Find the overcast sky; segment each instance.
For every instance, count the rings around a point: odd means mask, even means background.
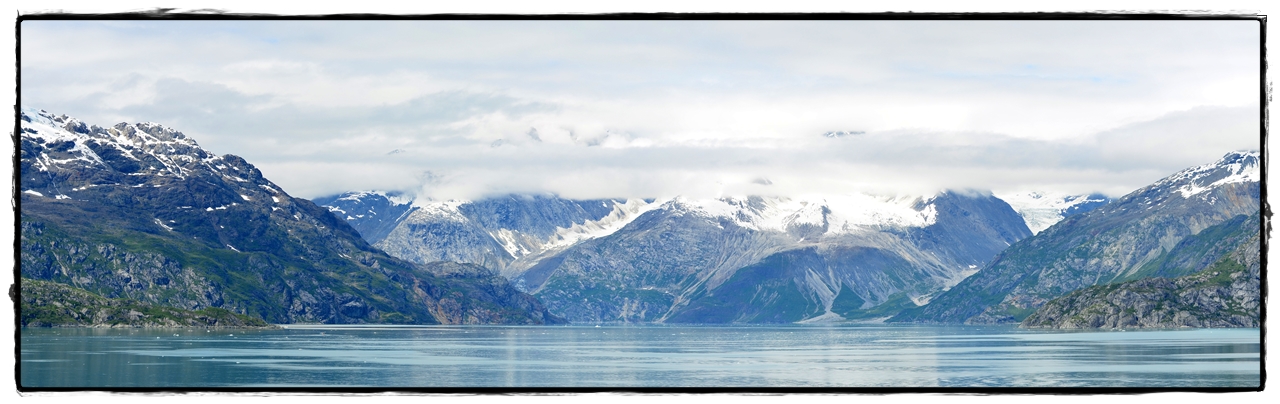
[[[1120,196],[1185,167],[1212,162],[1230,150],[1259,149],[1260,47],[1257,21],[626,21],[24,21],[21,27],[21,103],[104,126],[120,122],[154,121],[187,133],[212,153],[242,155],[292,195],[309,198],[351,190],[400,190],[437,199],[468,198],[515,192],[549,192],[572,198],[820,194],[833,192],[926,193],[945,188],[1097,192]],[[822,136],[831,130],[855,133],[835,138]]]

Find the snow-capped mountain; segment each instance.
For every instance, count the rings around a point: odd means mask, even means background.
[[[571,200],[545,195],[513,195],[476,201],[458,200],[394,201],[377,192],[349,193],[315,199],[359,228],[367,240],[392,254],[415,262],[452,261],[480,264],[501,271],[509,277],[537,261],[536,257],[571,245],[581,240],[609,234],[655,205],[643,200]]]
[[[1236,151],[1227,154],[1216,162],[1187,169],[1154,183],[1151,187],[1157,189],[1174,188],[1184,199],[1190,199],[1196,196],[1203,200],[1215,200],[1213,195],[1207,192],[1229,184],[1238,184],[1259,183],[1261,179],[1261,172],[1259,163],[1260,155],[1257,151]]]
[[[1037,233],[1069,216],[1089,211],[1109,203],[1111,199],[1102,194],[1074,195],[1057,192],[1017,192],[996,194],[996,196],[1005,201],[1023,217],[1032,233]]]
[[[742,319],[678,316],[680,309],[731,279],[738,270],[785,251],[805,249],[833,267],[810,269],[835,275],[813,278],[789,286],[809,295],[806,301],[821,310],[788,320],[795,321],[822,315],[832,318],[886,314],[866,310],[894,299],[894,307],[919,304],[968,275],[1009,244],[1030,234],[1019,216],[1000,200],[985,194],[947,193],[928,196],[835,195],[789,198],[741,197],[737,198],[573,201],[550,196],[513,196],[476,201],[419,201],[377,245],[395,256],[418,262],[449,260],[474,263],[498,269],[519,286],[540,296],[557,313],[578,321],[728,321],[767,322],[782,319],[765,316]],[[841,313],[829,312],[840,290],[848,290],[845,300],[854,295],[867,306],[845,307]],[[343,211],[364,211],[354,206]]]
[[[309,201],[291,197],[248,162],[234,155],[214,155],[180,132],[153,123],[120,124],[105,128],[41,110],[22,109],[21,120],[19,186],[20,191],[20,271],[23,278],[51,281],[109,298],[130,298],[146,304],[193,310],[216,307],[278,323],[305,322],[346,323],[541,323],[554,320],[536,299],[512,288],[509,282],[482,269],[441,274],[391,256],[370,246],[349,224]]]
[[[366,190],[314,199],[352,224],[369,241],[395,255],[418,262],[449,260],[487,265],[513,276],[533,265],[542,257],[586,240],[607,236],[619,230],[640,215],[653,210],[663,210],[718,220],[727,219],[746,229],[790,234],[800,241],[807,237],[856,233],[895,227],[921,227],[931,223],[936,213],[926,197],[884,197],[858,194],[807,198],[771,198],[753,197],[693,199],[683,198],[575,201],[551,196],[511,196],[474,201],[460,200],[412,202],[400,196],[389,197],[381,192]],[[919,211],[911,207],[916,203],[924,203]]]
[[[1230,152],[1215,162],[1183,170],[1091,211],[1069,217],[1037,234],[1014,245],[985,267],[920,309],[902,313],[894,320],[905,321],[990,323],[1019,321],[1050,300],[1085,287],[1154,277],[1178,277],[1199,271],[1214,263],[1259,232],[1261,174],[1258,151]]]
[[[364,239],[373,245],[381,240],[412,210],[411,199],[399,193],[388,193],[372,191],[367,192],[350,192],[335,196],[316,198],[311,201],[315,203],[326,207],[337,216],[344,219],[361,234]]]
[[[964,277],[1011,243],[1031,234],[1008,205],[989,195],[948,192],[925,198],[882,198],[859,196],[839,200],[856,202],[860,210],[819,200],[802,201],[754,197],[696,201],[678,197],[644,214],[613,234],[581,243],[544,259],[517,277],[515,282],[536,293],[553,311],[577,322],[684,322],[688,323],[793,322],[820,319],[853,319],[886,316],[928,301],[931,297]]]
[[[22,164],[21,189],[26,194],[41,198],[81,200],[120,188],[161,188],[183,184],[189,181],[211,185],[213,189],[191,189],[174,209],[211,212],[223,211],[252,202],[262,202],[272,206],[272,211],[293,212],[295,202],[274,184],[263,178],[259,170],[235,155],[218,156],[208,152],[182,133],[153,123],[120,124],[107,128],[88,124],[64,115],[55,115],[42,110],[24,109],[22,115]],[[183,225],[174,221],[165,221],[164,226]],[[299,212],[288,217],[298,216],[293,220],[304,220]]]

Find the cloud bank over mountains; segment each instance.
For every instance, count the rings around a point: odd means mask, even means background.
[[[213,152],[242,155],[292,194],[311,197],[356,189],[401,190],[435,199],[474,198],[492,194],[550,192],[571,198],[813,194],[849,191],[917,194],[942,187],[1005,190],[1035,189],[1122,194],[1185,167],[1213,160],[1231,149],[1259,149],[1259,25],[1255,21],[1180,21],[46,21],[23,21],[21,78],[23,104],[99,123],[153,121],[181,130]]]

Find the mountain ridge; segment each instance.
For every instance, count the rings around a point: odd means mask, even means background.
[[[491,267],[510,277],[517,286],[544,299],[551,311],[579,322],[663,322],[676,317],[680,308],[727,281],[737,270],[788,250],[816,247],[815,254],[836,254],[813,262],[866,256],[820,246],[846,246],[893,251],[886,257],[907,257],[901,275],[921,282],[920,286],[877,276],[865,278],[876,285],[890,281],[892,287],[839,286],[838,276],[822,282],[804,281],[794,284],[826,310],[838,293],[816,292],[823,288],[845,289],[874,307],[900,292],[895,304],[917,304],[958,281],[1011,242],[1030,235],[1021,218],[1008,205],[988,193],[969,191],[918,197],[854,195],[801,198],[734,197],[706,199],[609,200],[593,216],[562,217],[560,222],[540,221],[543,233],[534,235],[493,224],[511,217],[491,217],[488,223],[471,219],[475,211],[496,211],[469,207],[494,202],[458,201],[415,202],[414,211],[378,244],[389,252],[417,262],[448,259]],[[510,216],[525,220],[539,215],[519,211],[535,205],[508,203]],[[552,196],[529,199],[569,206],[594,205],[597,201],[561,201]],[[836,264],[836,268],[873,269]],[[978,236],[959,234],[973,229]],[[604,207],[613,211],[601,217]],[[890,263],[904,258],[886,258]]]
[[[129,298],[148,304],[190,310],[217,307],[279,323],[308,322],[343,323],[436,323],[453,320],[438,316],[445,299],[476,309],[471,321],[533,323],[558,321],[527,295],[509,293],[510,284],[478,279],[442,277],[371,247],[347,222],[309,201],[291,197],[242,158],[232,155],[214,156],[180,132],[158,125],[121,123],[106,129],[40,110],[24,109],[21,116],[19,196],[20,268],[23,276],[62,283],[110,298]],[[450,290],[471,288],[514,301],[471,302],[432,293],[435,289]],[[486,309],[488,303],[537,308],[517,314]]]
[[[1070,217],[1000,253],[991,263],[924,307],[904,311],[889,321],[987,324],[1017,322],[1051,299],[1084,287],[1125,280],[1187,238],[1239,215],[1257,214],[1260,210],[1259,152],[1230,152],[1215,162],[1182,170],[1092,211]]]

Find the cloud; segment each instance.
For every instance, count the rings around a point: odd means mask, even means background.
[[[1231,149],[1259,149],[1258,25],[1254,21],[77,21],[23,21],[21,74],[24,103],[106,126],[119,121],[155,121],[183,131],[214,152],[244,156],[292,194],[307,197],[358,189],[396,189],[435,198],[466,198],[515,192],[551,192],[573,197],[651,197],[676,195],[785,194],[873,190],[879,192],[930,192],[939,188],[1038,189],[1121,194],[1187,166],[1209,162]],[[862,134],[829,138],[821,134],[841,131]]]

